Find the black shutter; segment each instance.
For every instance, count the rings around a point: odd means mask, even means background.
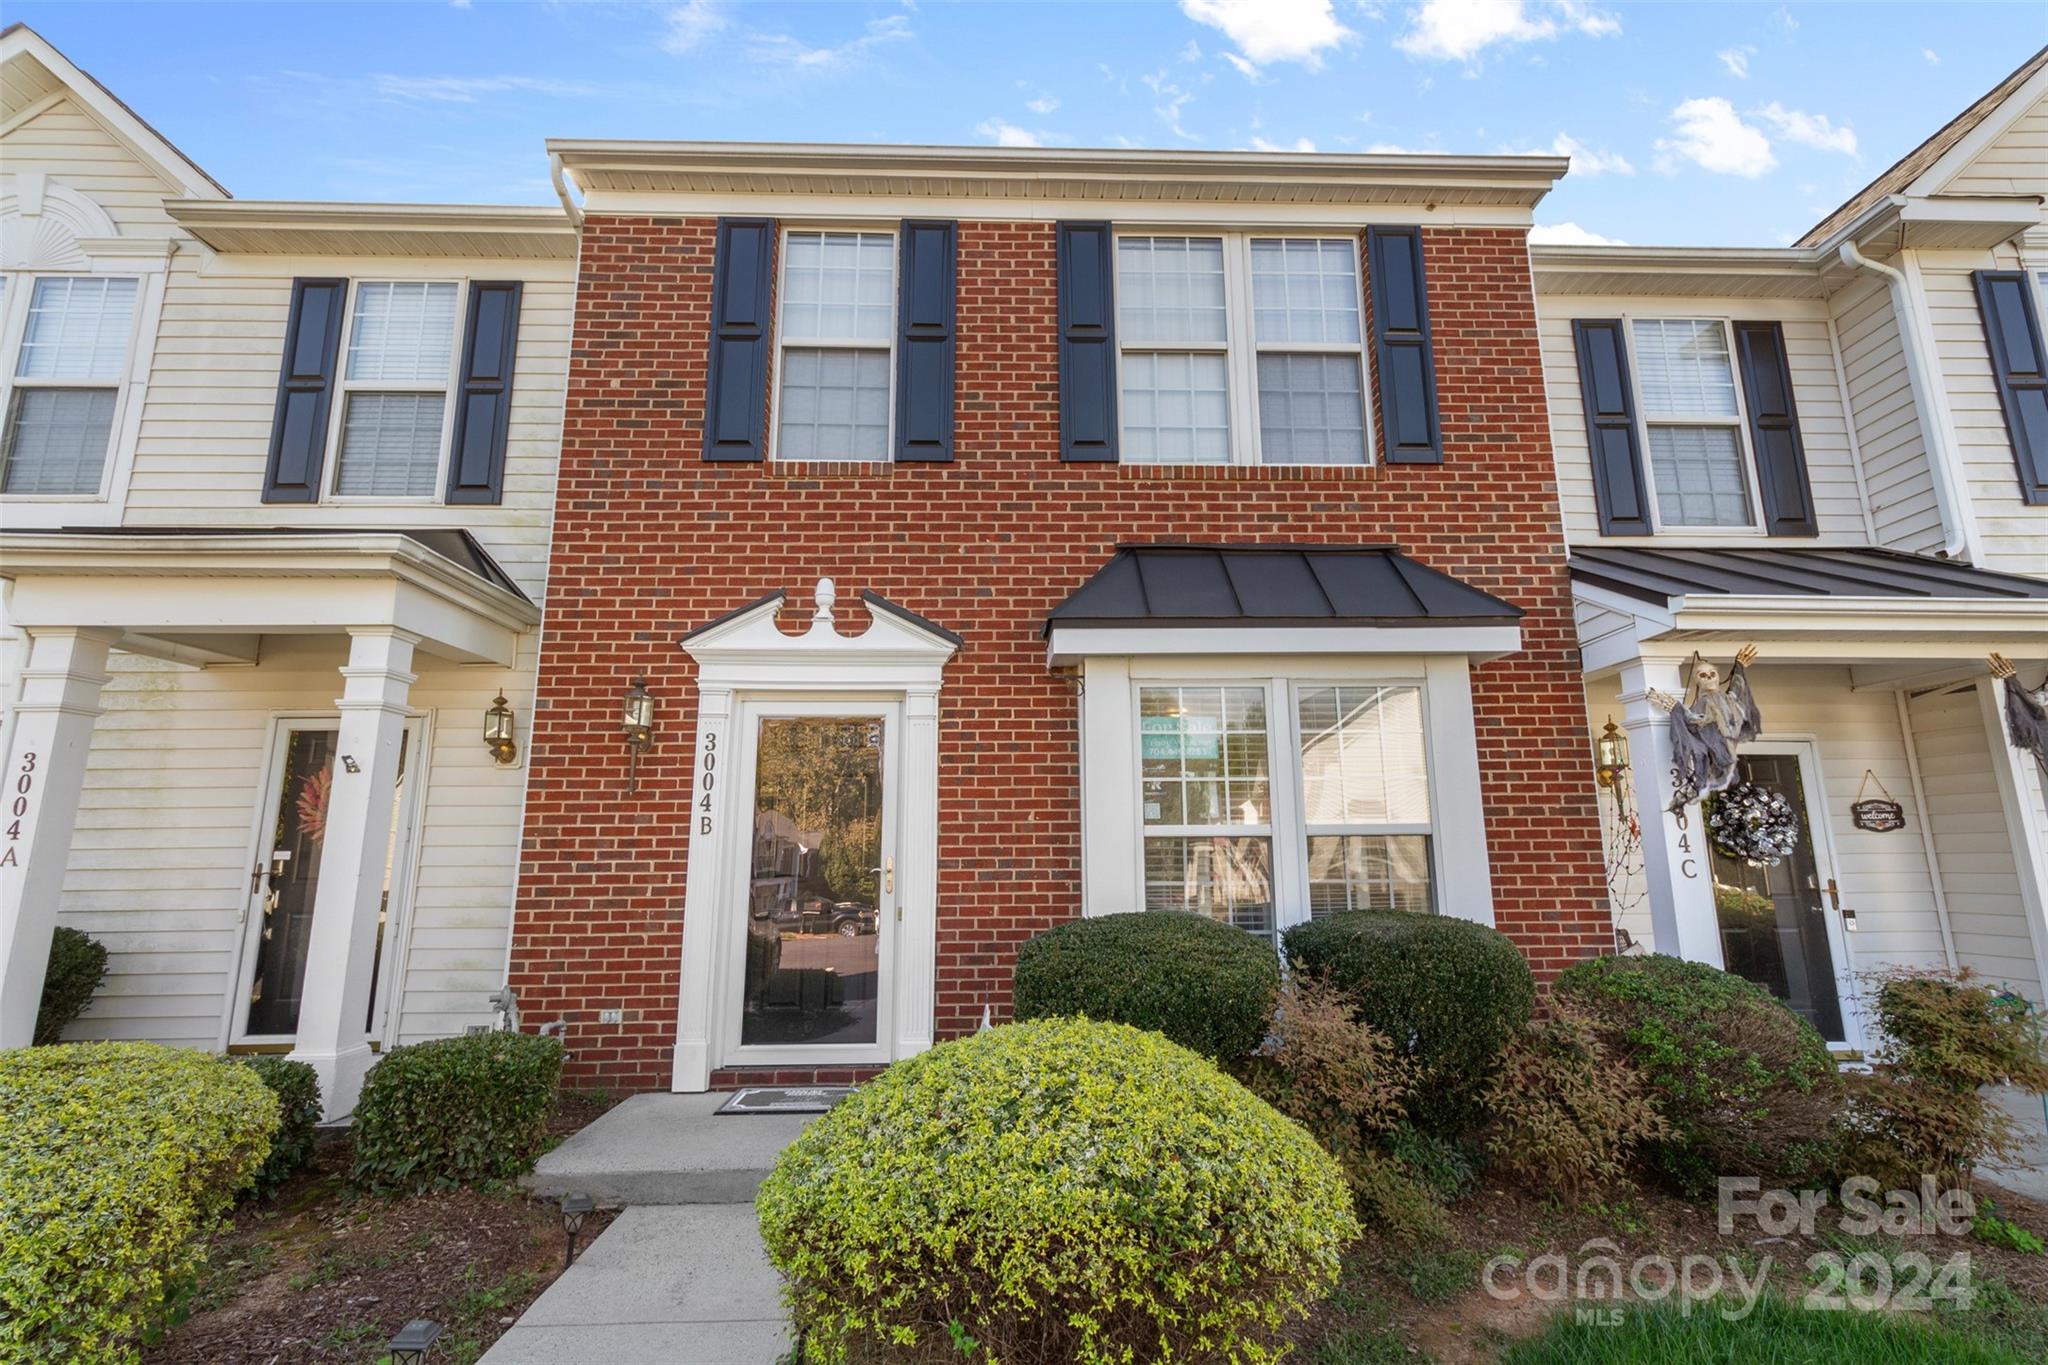
[[[447,495],[448,504],[497,504],[502,501],[509,418],[522,285],[515,281],[471,283]]]
[[[1800,432],[1782,326],[1779,322],[1737,322],[1734,326],[1749,423],[1756,458],[1767,533],[1774,536],[1811,536],[1819,534]]]
[[[943,462],[953,459],[954,443],[957,223],[950,221],[906,221],[901,224],[899,273],[897,398],[895,458],[900,461]]]
[[[302,278],[293,280],[289,318],[262,496],[264,503],[313,503],[319,498],[348,280]]]
[[[1384,459],[1389,463],[1441,464],[1443,456],[1434,371],[1421,231],[1420,227],[1372,227],[1367,230],[1368,274],[1372,296],[1374,343],[1378,375]]]
[[[1618,320],[1579,320],[1572,322],[1589,446],[1589,457],[1602,535],[1652,535],[1644,471],[1622,323]]]
[[[1108,222],[1064,222],[1057,224],[1057,268],[1062,460],[1111,463],[1119,459],[1114,324],[1114,244],[1111,226]]]
[[[706,403],[704,459],[759,462],[764,456],[772,278],[776,221],[763,218],[720,218],[717,227],[712,316]]]
[[[1977,271],[1973,275],[1993,370],[2017,467],[2022,497],[2027,504],[2048,505],[2048,359],[2027,273],[2020,271]]]

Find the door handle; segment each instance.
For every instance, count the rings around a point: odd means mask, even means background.
[[[883,865],[869,869],[883,875],[883,889],[885,894],[894,894],[894,884],[893,857],[885,857]]]

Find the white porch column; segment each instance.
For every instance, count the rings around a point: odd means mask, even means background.
[[[929,1049],[934,1042],[935,1024],[937,825],[939,748],[938,687],[908,687],[904,702],[904,733],[900,749],[902,768],[897,843],[902,865],[898,883],[900,918],[896,970],[902,974],[897,996],[895,1058],[908,1057]]]
[[[1698,802],[1685,807],[1685,828],[1664,808],[1670,801],[1672,760],[1667,715],[1650,703],[1646,692],[1653,688],[1678,697],[1685,693],[1679,662],[1639,658],[1621,666],[1620,685],[1641,829],[1644,875],[1653,925],[1653,946],[1657,952],[1724,968],[1702,817]]]
[[[83,782],[109,651],[122,632],[108,629],[37,629],[32,635],[16,701],[4,776],[5,837],[0,839],[0,1049],[31,1044]]]
[[[1993,781],[2012,844],[2015,877],[2020,895],[2021,909],[2027,922],[2041,996],[2048,999],[2048,828],[2044,830],[2032,788],[2039,779],[2033,760],[2010,743],[2005,723],[2002,684],[1984,676],[1976,681],[1976,693],[1990,751]]]
[[[341,670],[344,681],[334,774],[307,952],[307,966],[293,1058],[312,1064],[319,1076],[326,1118],[336,1118],[352,1112],[373,1059],[367,1031],[378,917],[383,890],[409,690],[417,676],[410,670],[418,637],[394,627],[352,628],[349,661]]]

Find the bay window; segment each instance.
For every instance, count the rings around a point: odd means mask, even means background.
[[[93,275],[72,277],[52,276],[18,279],[13,299],[0,293],[0,305],[13,303],[13,310],[0,309],[0,316],[23,314],[7,331],[20,337],[8,375],[4,436],[0,436],[0,491],[11,495],[89,497],[101,492],[117,422],[134,330],[139,282],[136,278]]]
[[[777,334],[775,456],[779,459],[885,461],[890,451],[896,253],[894,235],[888,232],[790,231],[784,240]]]

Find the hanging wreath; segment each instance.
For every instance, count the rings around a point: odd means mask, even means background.
[[[1754,783],[1741,783],[1714,797],[1706,816],[1709,836],[1717,848],[1753,867],[1774,866],[1798,847],[1800,834],[1798,814],[1783,794]]]

